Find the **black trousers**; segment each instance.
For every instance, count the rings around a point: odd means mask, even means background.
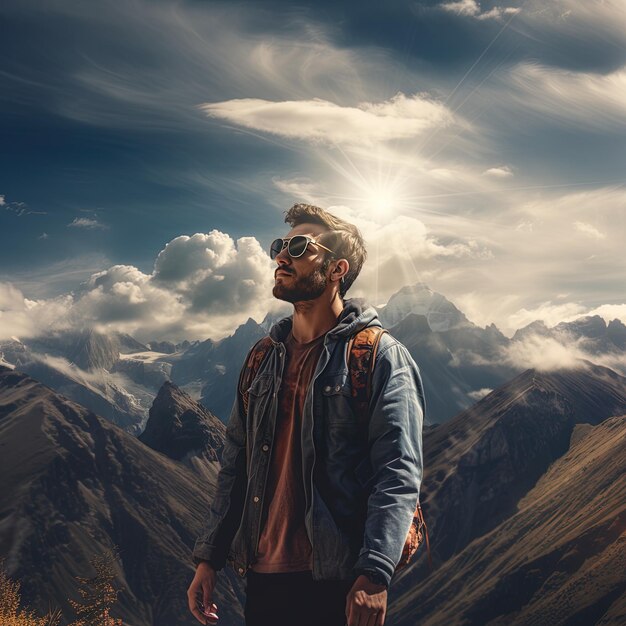
[[[247,574],[247,582],[246,601],[244,610],[246,626],[345,626],[347,621],[345,613],[346,597],[352,585],[349,581],[328,580],[314,581],[310,571],[291,573],[262,574],[249,570]]]

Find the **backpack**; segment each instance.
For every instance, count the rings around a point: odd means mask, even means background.
[[[371,381],[376,353],[381,336],[388,331],[380,327],[366,327],[351,337],[347,344],[347,356],[351,380],[353,409],[365,428],[368,415],[368,410],[371,393]],[[413,517],[412,523],[406,538],[401,557],[396,567],[396,572],[407,566],[422,543],[426,542],[429,564],[432,569],[432,561],[430,552],[428,532],[421,507],[418,501]],[[273,343],[268,335],[257,342],[250,351],[246,363],[239,380],[239,390],[242,396],[244,413],[248,413],[249,399],[249,388],[261,364]]]

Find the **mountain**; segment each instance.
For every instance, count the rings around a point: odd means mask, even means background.
[[[405,345],[420,369],[426,397],[426,419],[428,423],[442,422],[473,404],[477,399],[519,374],[520,370],[504,363],[501,354],[509,340],[493,325],[483,329],[476,327],[461,327],[439,332],[432,331],[425,316],[411,313],[400,322],[389,329],[390,333]]]
[[[520,560],[529,547],[524,533],[512,534],[512,525],[519,511],[532,506],[532,492],[537,489],[551,466],[566,455],[573,441],[581,436],[579,425],[590,428],[614,416],[626,414],[626,379],[607,368],[581,360],[579,367],[547,372],[527,370],[449,421],[424,431],[424,457],[425,475],[420,498],[428,525],[436,570],[428,575],[424,559],[419,559],[402,573],[394,583],[394,595],[399,599],[393,624],[447,624],[452,619],[446,608],[452,603],[448,594],[469,595],[476,601],[485,585],[492,585],[482,576],[486,566],[477,545],[497,562],[505,554],[490,545],[486,538],[496,543],[502,536],[518,550]],[[509,585],[502,585],[497,600],[492,596],[480,610],[473,605],[459,622],[471,624],[515,623],[501,618],[497,612],[486,617],[480,611],[505,611],[508,596],[523,584],[523,574],[518,572]],[[553,572],[553,562],[547,557],[535,563],[536,575],[546,577]],[[588,515],[584,498],[578,497],[578,524],[583,524]],[[608,488],[609,481],[597,479],[583,493]],[[521,610],[529,598],[520,604],[507,605]],[[550,532],[566,531],[557,524]],[[529,529],[533,528],[530,520],[521,520]],[[573,491],[579,483],[574,480],[570,485]],[[549,524],[554,517],[547,516],[544,521]],[[569,479],[564,469],[563,480]],[[494,583],[498,581],[496,569]]]
[[[617,318],[607,324],[603,318],[598,315],[592,316],[583,316],[571,322],[561,322],[550,328],[541,320],[535,321],[516,331],[512,338],[513,342],[522,341],[533,335],[550,338],[564,345],[576,343],[579,348],[591,355],[598,355],[616,353],[621,353],[626,347],[626,326]]]
[[[215,488],[186,466],[152,449],[104,419],[61,396],[26,375],[6,368],[0,368],[0,554],[10,577],[22,582],[22,599],[44,614],[50,603],[71,615],[67,597],[77,598],[77,584],[73,577],[91,575],[89,559],[117,544],[121,557],[115,585],[121,591],[113,614],[133,626],[197,625],[187,608],[186,591],[194,573],[191,552]],[[218,579],[216,600],[224,624],[242,624],[242,583],[230,567]]]
[[[106,370],[85,371],[69,364],[61,358],[49,357],[43,359],[35,358],[19,365],[19,370],[31,376],[40,382],[52,388],[57,392],[97,413],[132,434],[139,434],[146,419],[150,398],[144,391],[129,380],[110,375]]]
[[[126,334],[114,332],[107,334],[99,332],[93,329],[86,329],[77,331],[72,330],[57,332],[31,339],[26,342],[30,350],[38,353],[64,357],[71,363],[84,370],[101,369],[110,370],[121,354],[146,351],[147,347]]]
[[[227,421],[235,397],[237,382],[247,354],[253,345],[267,333],[250,317],[247,322],[238,328],[233,335],[224,339],[217,344],[211,356],[211,364],[213,368],[213,375],[205,380],[201,392],[201,403],[215,413]]]
[[[165,382],[154,400],[144,432],[139,436],[139,440],[151,448],[175,460],[183,463],[201,475],[211,483],[215,482],[226,434],[226,427],[220,420],[171,382]]]
[[[268,332],[271,325],[289,313],[287,306],[267,314],[260,324],[250,318],[230,336],[218,341],[211,340],[177,343],[155,341],[146,346],[121,333],[73,332],[56,333],[29,340],[0,342],[0,360],[32,375],[76,401],[134,433],[140,432],[147,420],[149,407],[163,384],[170,380],[226,423],[230,414],[239,373],[247,353],[254,343]],[[544,322],[536,321],[518,330],[510,340],[493,323],[483,328],[470,323],[459,309],[442,295],[433,291],[423,282],[402,288],[391,296],[387,305],[377,307],[382,323],[405,345],[421,369],[426,394],[427,420],[431,423],[445,422],[523,371],[529,365],[521,360],[524,355],[542,350],[534,340],[527,346],[519,344],[536,337],[556,341],[566,347],[572,346],[594,357],[608,356],[605,363],[621,372],[620,356],[626,348],[626,326],[616,319],[607,324],[598,316],[589,316],[548,328]],[[63,363],[53,358],[66,359]]]
[[[433,331],[443,331],[458,327],[470,327],[475,326],[449,300],[442,295],[432,291],[424,282],[419,282],[413,285],[405,286],[393,295],[385,306],[376,307],[383,326],[392,327],[412,313],[423,315],[427,320],[428,324]]]
[[[504,522],[471,543],[391,604],[389,623],[395,626],[412,626],[418,622],[434,626],[458,623],[473,625],[541,626],[545,624],[622,625],[626,616],[626,552],[624,548],[626,518],[626,415],[608,418],[596,426],[578,425],[573,429],[571,446],[563,456],[555,461],[530,491],[519,501],[516,511]]]

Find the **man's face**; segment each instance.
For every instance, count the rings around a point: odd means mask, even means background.
[[[276,298],[293,303],[315,299],[321,296],[327,288],[328,282],[328,269],[330,262],[326,257],[329,253],[314,244],[309,244],[301,257],[293,258],[289,255],[286,248],[275,258],[278,267],[275,271],[275,284],[273,288],[273,294]],[[316,224],[300,224],[292,229],[284,238],[290,238],[296,235],[304,235],[316,240],[327,231],[323,226]]]

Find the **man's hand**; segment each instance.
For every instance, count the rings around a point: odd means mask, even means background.
[[[373,583],[364,575],[360,575],[355,582],[347,596],[346,603],[346,610],[347,626],[383,626],[385,620],[387,604],[387,588],[383,585]]]
[[[217,573],[208,562],[202,561],[197,566],[195,576],[187,592],[189,609],[196,619],[203,625],[210,624],[216,624],[218,618],[216,614],[217,606],[211,600],[216,583],[217,577]]]

